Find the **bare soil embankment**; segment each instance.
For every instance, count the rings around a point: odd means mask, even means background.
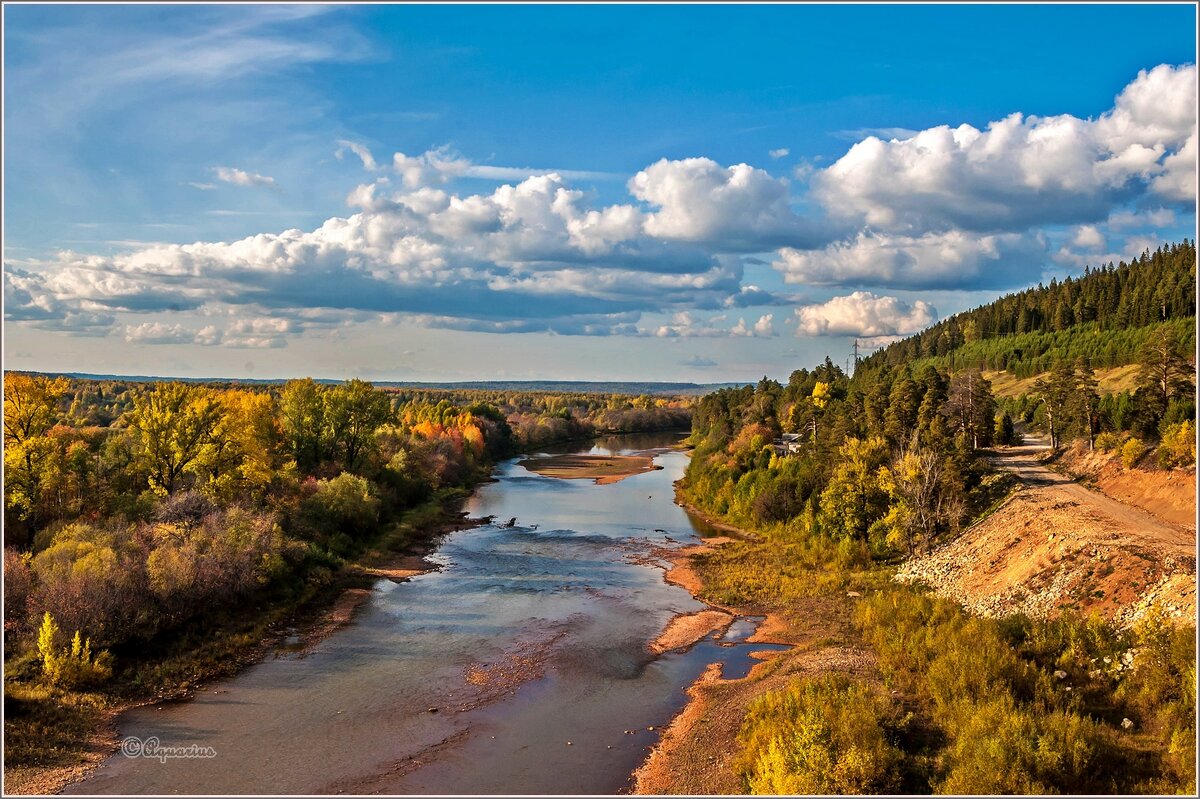
[[[1065,609],[1098,613],[1123,625],[1132,625],[1153,608],[1181,621],[1196,617],[1195,530],[1089,489],[1043,466],[1037,459],[1047,448],[1037,444],[1008,449],[994,458],[997,466],[1013,472],[1022,484],[994,513],[970,528],[952,542],[905,564],[896,575],[896,580],[923,583],[981,615],[995,617],[1021,612],[1037,617],[1051,616]]]
[[[1183,469],[1140,468],[1126,469],[1113,454],[1087,450],[1082,442],[1077,442],[1062,453],[1052,466],[1072,477],[1082,481],[1110,498],[1141,509],[1169,523],[1196,529],[1196,472],[1194,467]]]

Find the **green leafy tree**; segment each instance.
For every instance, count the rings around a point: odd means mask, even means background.
[[[944,411],[957,431],[965,434],[972,447],[977,448],[990,445],[994,426],[995,402],[989,382],[983,378],[978,369],[968,369],[957,374],[951,379]]]
[[[1195,393],[1191,380],[1192,372],[1178,337],[1171,328],[1161,327],[1146,341],[1140,355],[1140,365],[1137,381],[1140,397],[1144,397],[1145,407],[1157,420],[1166,413],[1172,399],[1181,395]]]
[[[288,381],[280,390],[279,411],[283,437],[286,449],[301,468],[311,470],[323,461],[327,453],[325,407],[322,395],[325,390],[310,378]]]
[[[1074,390],[1074,404],[1079,422],[1088,439],[1089,450],[1094,450],[1096,435],[1099,429],[1099,388],[1095,373],[1089,361],[1082,359],[1077,369]]]
[[[136,398],[129,422],[135,446],[135,456],[148,470],[151,489],[162,494],[173,493],[180,485],[181,479],[209,444],[221,419],[220,407],[216,399],[204,389],[177,382],[157,384]]]
[[[994,441],[997,445],[1008,446],[1014,445],[1018,443],[1017,436],[1011,415],[1007,411],[996,416],[995,422]]]
[[[906,376],[893,383],[889,396],[887,408],[885,412],[883,433],[888,440],[894,443],[903,441],[916,425],[917,421],[920,401],[917,384]]]
[[[932,540],[957,520],[952,516],[960,510],[961,503],[955,501],[953,483],[947,479],[947,460],[936,451],[926,447],[910,446],[896,455],[890,467],[881,472],[881,486],[891,498],[891,503],[884,521],[887,529],[888,543],[904,550],[911,556],[921,544]]]
[[[69,385],[66,379],[10,372],[4,374],[4,435],[5,503],[21,520],[29,517],[37,512],[39,490],[43,477],[43,469],[52,450],[47,434],[55,422],[58,403],[66,393]]]
[[[329,438],[341,457],[345,471],[355,471],[359,466],[364,453],[373,442],[377,430],[392,418],[391,405],[388,396],[363,380],[355,379],[326,390],[324,397],[324,416]]]
[[[837,537],[865,540],[872,524],[886,513],[888,499],[880,473],[887,459],[887,443],[880,436],[862,440],[849,437],[839,449],[837,463],[820,500],[821,528]]]

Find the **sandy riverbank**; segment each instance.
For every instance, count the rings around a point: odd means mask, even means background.
[[[757,537],[734,526],[717,522],[676,496],[677,503],[729,535],[709,537],[692,546],[677,548],[661,555],[669,564],[663,579],[684,588],[712,609],[674,618],[660,638],[700,623],[687,620],[710,612],[734,617],[750,615],[765,616],[748,642],[790,645],[794,648],[780,653],[766,652],[744,678],[732,680],[722,678],[719,664],[713,664],[687,689],[688,703],[669,725],[642,765],[633,773],[633,793],[657,795],[705,795],[740,794],[744,789],[735,766],[740,750],[738,733],[749,706],[764,693],[782,688],[798,676],[837,671],[863,677],[876,675],[874,654],[862,648],[849,631],[850,600],[840,596],[817,596],[806,598],[785,613],[769,608],[744,608],[719,605],[704,598],[704,560],[736,540],[752,540]]]
[[[541,475],[563,479],[593,479],[597,484],[604,485],[614,483],[631,476],[663,468],[653,463],[653,454],[639,454],[637,455],[564,455],[525,459],[519,462],[520,466]]]

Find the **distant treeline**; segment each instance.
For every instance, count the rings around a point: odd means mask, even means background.
[[[542,446],[560,441],[581,439],[600,434],[627,433],[690,429],[691,409],[696,400],[692,398],[568,392],[536,392],[501,390],[444,390],[399,388],[386,390],[398,409],[409,403],[471,407],[481,403],[494,407],[503,415],[512,431],[513,440],[519,449]]]
[[[698,396],[722,388],[738,385],[734,383],[707,383],[648,381],[576,381],[530,380],[438,381],[396,381],[376,380],[372,383],[378,388],[391,388],[456,391],[498,391],[511,392],[638,395],[665,396]],[[47,372],[46,376],[106,382],[121,381],[133,383],[180,382],[247,387],[281,385],[288,380],[264,378],[182,377],[102,374],[67,372]],[[343,381],[334,379],[313,379],[318,384],[335,385]]]
[[[636,395],[598,392],[540,392],[504,389],[376,388],[387,394],[394,410],[413,402],[431,404],[448,403],[452,406],[492,405],[512,426],[512,440],[518,448],[542,445],[558,440],[576,439],[598,434],[643,432],[661,430],[687,429],[690,425],[690,409],[695,400],[685,396]],[[77,379],[69,379],[57,411],[63,422],[80,426],[121,427],[123,415],[132,410],[135,397],[147,384],[125,379]],[[211,381],[197,384],[215,390],[239,390],[278,396],[284,383],[241,383],[237,381]],[[314,385],[330,385],[313,380]]]

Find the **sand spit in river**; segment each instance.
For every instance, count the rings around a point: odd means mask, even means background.
[[[604,485],[617,482],[627,477],[663,468],[653,463],[653,454],[641,454],[639,455],[567,455],[533,458],[520,461],[519,465],[540,475],[565,479],[594,479],[597,484]]]
[[[720,610],[706,610],[694,613],[679,615],[673,618],[666,628],[650,646],[651,651],[658,654],[688,647],[713,632],[722,632],[729,627],[735,617]]]

